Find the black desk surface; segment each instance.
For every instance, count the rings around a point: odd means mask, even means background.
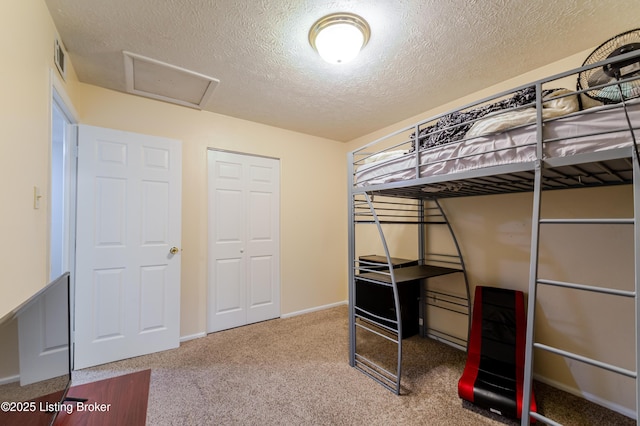
[[[394,271],[396,283],[400,283],[412,281],[459,272],[462,270],[458,269],[425,265],[417,265],[400,268],[395,268]],[[379,281],[386,283],[391,283],[391,275],[374,272],[367,272],[356,275],[356,279],[360,278],[364,278],[372,280]]]
[[[365,256],[360,256],[359,260],[363,262],[372,263],[383,265],[387,266],[387,260],[386,256],[376,255],[369,255]],[[391,262],[394,267],[402,267],[414,265],[417,265],[418,261],[416,260],[405,259],[401,258],[397,258],[391,257]]]

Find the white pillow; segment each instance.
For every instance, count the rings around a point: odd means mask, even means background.
[[[359,164],[365,164],[370,163],[387,160],[399,157],[406,154],[409,151],[405,150],[394,150],[390,151],[386,151],[375,154],[362,160]]]
[[[470,138],[503,131],[521,125],[535,122],[537,117],[535,108],[522,109],[504,112],[499,111],[489,114],[482,119],[473,124],[464,137]],[[558,89],[543,99],[543,110],[542,115],[544,119],[562,116],[579,110],[579,106],[577,96],[569,96],[558,98],[561,95],[572,93],[570,89]]]

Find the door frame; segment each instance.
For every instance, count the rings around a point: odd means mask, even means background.
[[[77,179],[77,133],[76,126],[79,122],[77,113],[66,91],[65,86],[59,76],[57,69],[49,69],[50,91],[49,116],[50,120],[49,131],[49,181],[48,194],[52,194],[52,177],[54,156],[53,151],[54,126],[53,119],[54,106],[59,109],[69,123],[65,133],[62,161],[64,170],[63,185],[66,192],[63,202],[63,216],[64,228],[62,234],[62,258],[63,272],[70,272],[70,282],[69,286],[71,339],[69,343],[71,354],[71,368],[73,369],[74,352],[73,347],[73,331],[75,327],[75,309],[74,305],[75,297],[74,291],[75,287],[75,250],[76,228],[76,209],[77,195],[76,191]],[[52,267],[52,214],[53,216],[52,197],[49,195],[47,205],[48,224],[47,247],[48,258],[47,263],[47,269],[51,275]],[[58,278],[51,276],[50,279]]]
[[[50,116],[51,120],[50,127],[50,157],[51,163],[49,193],[52,194],[54,182],[52,176],[54,164],[53,163],[59,159],[54,157],[53,146],[55,134],[53,118],[54,108],[59,109],[67,123],[62,142],[62,163],[63,175],[62,179],[63,199],[62,205],[63,217],[62,248],[62,271],[50,276],[50,280],[57,278],[63,272],[71,271],[74,265],[75,251],[74,246],[75,234],[76,178],[77,174],[76,159],[76,151],[77,137],[74,126],[78,123],[77,116],[63,88],[52,70]],[[52,230],[53,225],[50,221],[49,228],[49,270],[51,275],[53,267],[52,262],[53,251]],[[53,214],[53,197],[49,197],[48,207],[50,219]]]
[[[278,260],[279,258],[278,267],[278,285],[280,312],[279,316],[282,316],[282,299],[281,295],[282,285],[282,275],[281,258],[282,250],[281,237],[282,227],[281,212],[282,198],[281,191],[282,181],[281,177],[282,169],[282,162],[281,158],[276,157],[245,152],[211,147],[207,147],[207,165],[208,163],[208,154],[212,151],[237,155],[274,160],[279,161],[279,191],[278,214]],[[207,291],[206,302],[206,334],[212,333],[210,327],[209,318],[212,296],[210,291],[211,269],[209,254],[207,254],[207,274],[206,287]],[[210,222],[211,208],[210,191],[209,187],[210,171],[207,167],[207,187],[206,191],[207,195],[207,246],[209,251],[210,244],[212,237],[212,231]]]

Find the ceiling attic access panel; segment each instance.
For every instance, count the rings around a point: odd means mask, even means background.
[[[198,73],[173,65],[129,52],[123,50],[125,70],[125,80],[127,92],[133,94],[180,105],[197,109],[203,109],[210,99],[219,83],[218,79]]]

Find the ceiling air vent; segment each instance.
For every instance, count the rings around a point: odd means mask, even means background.
[[[209,100],[220,80],[179,67],[139,55],[124,51],[124,56],[126,87],[127,92],[138,95],[197,109],[202,109]]]
[[[54,41],[54,61],[57,68],[64,81],[66,78],[66,52],[61,42],[57,37]]]

